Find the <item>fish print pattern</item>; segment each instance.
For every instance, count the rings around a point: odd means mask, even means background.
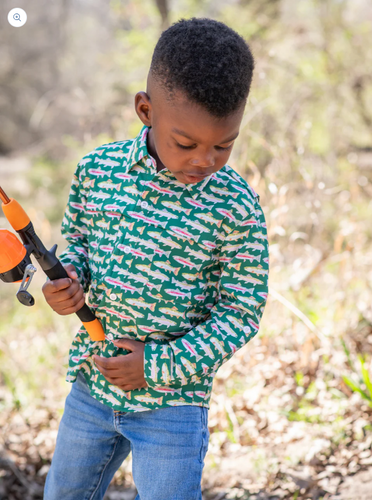
[[[92,341],[83,324],[71,344],[66,382],[74,382],[80,369],[84,375],[93,397],[115,410],[131,412],[181,405],[209,406],[213,380],[220,366],[257,334],[267,298],[269,261],[266,225],[258,196],[243,178],[227,165],[198,184],[183,184],[166,168],[157,173],[155,160],[148,153],[146,143],[148,127],[144,126],[136,139],[102,145],[83,157],[75,171],[61,228],[68,245],[59,258],[63,264],[72,263],[77,270],[90,306],[102,323],[105,333],[105,341]],[[126,392],[108,382],[96,367],[92,359],[93,354],[108,357],[128,354],[127,350],[114,346],[112,340],[126,338],[144,342],[144,373],[148,387]]]

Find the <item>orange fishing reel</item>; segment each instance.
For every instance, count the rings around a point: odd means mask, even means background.
[[[0,197],[4,214],[14,230],[18,232],[23,243],[12,233],[5,229],[0,229],[0,279],[7,283],[22,282],[16,296],[23,305],[31,306],[35,303],[34,298],[27,290],[37,269],[32,263],[30,257],[32,253],[38,261],[45,274],[52,280],[68,277],[66,270],[56,256],[56,243],[50,250],[46,249],[36,234],[32,222],[22,207],[16,200],[9,198],[0,187]],[[89,307],[85,303],[82,308],[76,312],[93,341],[100,341],[105,340],[105,335],[101,324]]]
[[[31,294],[27,290],[36,269],[32,264],[30,257],[26,249],[17,238],[17,237],[7,230],[0,228],[0,279],[5,282],[22,282],[20,287],[17,293],[17,297],[20,302],[25,305],[30,306],[34,305],[35,301]]]

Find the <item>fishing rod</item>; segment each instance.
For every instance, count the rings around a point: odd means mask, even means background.
[[[14,198],[9,198],[0,185],[0,197],[4,214],[12,227],[19,235],[23,243],[10,231],[0,228],[0,279],[6,283],[22,283],[16,295],[18,299],[23,305],[30,306],[34,305],[35,300],[27,290],[37,269],[33,264],[30,257],[32,253],[50,280],[55,280],[68,277],[66,270],[56,256],[57,243],[49,250],[47,250],[36,233],[30,219],[20,204]],[[105,335],[101,324],[86,303],[76,313],[93,341],[100,341],[105,340]]]

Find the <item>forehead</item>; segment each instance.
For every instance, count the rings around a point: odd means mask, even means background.
[[[175,135],[177,137],[187,135],[190,139],[201,143],[210,141],[214,144],[220,144],[232,139],[238,134],[244,110],[244,105],[238,110],[227,117],[219,118],[213,116],[204,108],[200,105],[188,99],[186,95],[177,90],[172,96],[167,95],[165,90],[160,88],[155,83],[148,86],[148,93],[151,100],[153,117],[154,121],[161,129]],[[185,132],[181,135],[179,132]]]

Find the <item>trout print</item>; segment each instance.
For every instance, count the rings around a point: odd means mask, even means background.
[[[156,162],[150,155],[147,146],[148,127],[144,126],[135,139],[109,143],[96,148],[81,159],[75,170],[61,227],[67,246],[59,257],[63,265],[73,263],[85,292],[89,294],[89,304],[105,331],[105,340],[93,341],[82,324],[71,344],[66,381],[75,382],[79,370],[83,373],[93,397],[117,411],[138,412],[167,407],[190,405],[209,407],[214,377],[220,366],[227,361],[257,333],[267,299],[269,263],[266,221],[256,193],[243,178],[228,165],[197,183],[182,184],[166,167],[158,172]],[[125,391],[106,380],[93,361],[93,355],[109,358],[132,355],[130,350],[114,347],[113,341],[126,338],[144,343],[143,362],[146,387]]]

